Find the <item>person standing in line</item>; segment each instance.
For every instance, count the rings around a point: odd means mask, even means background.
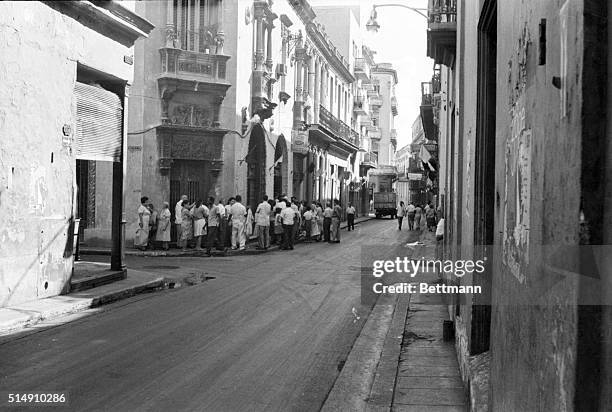
[[[253,213],[250,205],[246,205],[246,210],[247,210],[245,222],[244,229],[245,240],[248,241],[253,234],[254,224],[255,222]]]
[[[150,229],[149,236],[149,242],[148,247],[152,249],[154,248],[154,243],[156,239],[156,234],[158,226],[158,213],[153,204],[150,200],[147,206],[151,212],[151,216],[149,222]]]
[[[319,223],[319,217],[317,212],[317,208],[316,204],[313,203],[311,206],[311,217],[312,215],[310,233],[311,239],[313,239],[317,242],[321,241],[320,240],[321,235]]]
[[[340,243],[340,226],[342,211],[340,204],[340,200],[334,199],[334,206],[332,214],[331,229],[331,239],[333,243]]]
[[[318,230],[319,234],[318,239],[319,242],[322,238],[323,234],[323,224],[324,220],[323,213],[323,208],[321,203],[320,202],[316,202],[316,214]]]
[[[202,237],[207,234],[206,227],[206,219],[209,214],[209,210],[206,206],[202,200],[198,200],[192,212],[194,223],[194,236],[196,240],[196,250],[202,250]]]
[[[151,213],[148,207],[148,197],[144,196],[146,197],[141,197],[141,204],[139,207],[137,212],[138,214],[139,227],[136,232],[135,245],[138,249],[142,251],[146,250],[148,243],[149,238],[150,224],[149,224]]]
[[[397,212],[398,226],[398,230],[400,230],[401,232],[403,219],[406,213],[406,209],[405,205],[403,201],[400,201],[399,208],[398,206]]]
[[[323,222],[324,240],[327,242],[331,242],[331,226],[332,220],[333,210],[331,207],[331,202],[327,202],[326,207],[323,212],[324,221]]]
[[[293,242],[295,243],[297,239],[299,233],[299,229],[301,225],[301,215],[299,209],[299,205],[296,197],[294,196],[293,195],[289,204],[292,209],[294,210],[295,214],[294,220],[293,235]]]
[[[177,240],[177,248],[182,248],[182,240],[181,242],[182,236],[182,216],[183,202],[188,199],[187,195],[182,195],[178,202],[176,203],[175,208],[175,224]]]
[[[226,233],[227,231],[227,219],[225,205],[223,199],[219,199],[218,206],[217,204],[216,210],[219,218],[218,237],[217,246],[217,250],[225,252],[227,245],[225,241],[227,237]]]
[[[193,226],[192,215],[191,211],[192,205],[188,203],[188,199],[183,202],[183,207],[181,213],[181,227],[182,225],[181,234],[181,241],[182,251],[186,251],[188,243],[193,237]]]
[[[407,214],[409,226],[409,230],[414,230],[415,214],[416,207],[410,202],[409,203],[407,207]]]
[[[246,219],[247,211],[245,207],[241,202],[241,196],[237,195],[234,202],[231,206],[230,209],[232,228],[232,238],[231,242],[232,246],[232,250],[245,250],[245,246],[246,242],[244,228]]]
[[[164,250],[168,250],[169,248],[170,237],[171,219],[171,213],[169,209],[169,202],[163,202],[162,209],[159,214],[158,218],[158,222],[156,236],[156,241],[161,242]]]
[[[417,205],[415,209],[415,230],[421,230],[421,220],[423,215],[423,211],[420,205]]]
[[[235,197],[229,198],[225,207],[225,214],[227,222],[226,239],[225,237],[224,243],[229,247],[233,246],[232,245],[233,223],[231,213],[231,207],[235,202]]]
[[[306,242],[310,242],[313,240],[311,239],[312,227],[313,218],[314,214],[309,207],[305,206],[305,212],[304,210],[303,220],[304,224],[303,224],[306,234]]]
[[[283,233],[284,233],[283,240],[282,250],[294,250],[294,225],[296,218],[296,211],[292,208],[288,206],[283,209],[280,213],[280,220],[282,221]]]
[[[218,203],[215,202],[215,198],[211,196],[208,200],[209,208],[208,219],[207,226],[208,224],[207,247],[207,256],[212,256],[212,250],[217,242],[217,239],[220,221],[219,210]]]
[[[354,227],[356,209],[353,207],[352,203],[349,202],[348,206],[346,210],[347,216],[347,231],[355,230]]]
[[[264,194],[263,200],[258,206],[256,210],[255,217],[255,222],[257,227],[258,241],[258,249],[265,250],[269,249],[270,241],[270,218],[271,206],[268,200],[268,196]]]

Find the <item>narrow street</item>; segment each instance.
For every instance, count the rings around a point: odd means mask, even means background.
[[[342,244],[299,244],[293,252],[274,251],[264,255],[209,258],[129,258],[127,266],[141,270],[154,270],[177,277],[203,273],[214,278],[198,285],[141,296],[115,304],[108,310],[0,345],[0,386],[5,390],[27,390],[68,391],[70,410],[107,410],[124,411],[147,410],[196,410],[219,411],[254,410],[318,410],[324,401],[371,309],[360,304],[360,255],[363,245],[387,245],[390,253],[417,236],[406,231],[399,232],[394,221],[383,219],[362,223],[352,232],[342,231]],[[351,312],[356,309],[359,319]]]

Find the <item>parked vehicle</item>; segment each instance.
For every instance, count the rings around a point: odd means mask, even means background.
[[[393,188],[393,184],[397,177],[397,172],[394,166],[389,166],[371,170],[369,174],[369,180],[373,193],[373,206],[376,218],[380,218],[384,216],[396,217],[397,209],[397,195]]]

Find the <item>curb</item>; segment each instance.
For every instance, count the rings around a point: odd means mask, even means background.
[[[330,412],[340,410],[363,411],[389,411],[391,407],[404,326],[407,314],[409,302],[409,295],[401,299],[401,295],[382,295],[378,299],[363,328],[355,342],[342,369],[320,410]]]
[[[184,252],[176,249],[169,251],[160,250],[142,251],[129,249],[125,250],[125,256],[156,257],[207,257],[205,251],[201,251],[189,250]],[[272,248],[267,251],[262,251],[254,249],[247,249],[244,251],[236,252],[228,248],[227,252],[224,254],[217,251],[217,253],[213,253],[213,257],[221,256],[225,257],[232,256],[255,255],[264,254],[277,248]],[[91,249],[81,249],[80,254],[84,256],[89,255],[93,255],[110,256],[110,249],[101,249],[93,248]],[[361,220],[355,222],[355,225],[375,219],[375,217],[368,217],[370,216],[362,218]],[[340,228],[342,229],[346,229],[348,225],[346,222],[342,222]],[[247,243],[256,243],[256,238],[252,238],[247,241]],[[295,242],[300,244],[301,241]]]
[[[120,289],[93,296],[95,289],[77,292],[66,295],[61,295],[24,303],[14,306],[0,309],[0,337],[19,331],[43,321],[75,313],[94,308],[143,293],[165,287],[167,280],[162,276],[157,278]]]

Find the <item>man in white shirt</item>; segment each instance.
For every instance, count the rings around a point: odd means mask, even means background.
[[[235,198],[235,202],[230,207],[230,211],[232,222],[232,237],[231,241],[233,250],[237,249],[241,250],[245,250],[246,237],[244,227],[247,212],[245,206],[241,204],[241,196],[237,195]]]
[[[354,224],[356,211],[355,207],[353,207],[352,203],[349,203],[347,209],[346,208],[347,220],[347,231],[349,231],[353,230],[354,232]]]
[[[187,195],[182,195],[180,199],[175,206],[175,224],[177,240],[177,247],[182,248],[182,243],[181,239],[182,231],[182,203],[188,199]]]
[[[413,202],[409,202],[406,209],[408,220],[409,226],[409,230],[414,230],[415,217],[416,211],[416,207],[411,203]]]
[[[283,239],[283,244],[280,250],[294,250],[294,242],[293,231],[294,223],[296,220],[296,213],[294,209],[290,207],[286,207],[281,211],[280,215],[282,223],[284,236]]]
[[[258,206],[256,212],[255,218],[258,234],[258,249],[268,249],[270,242],[270,219],[271,207],[268,201],[268,196],[264,194],[263,200]]]

